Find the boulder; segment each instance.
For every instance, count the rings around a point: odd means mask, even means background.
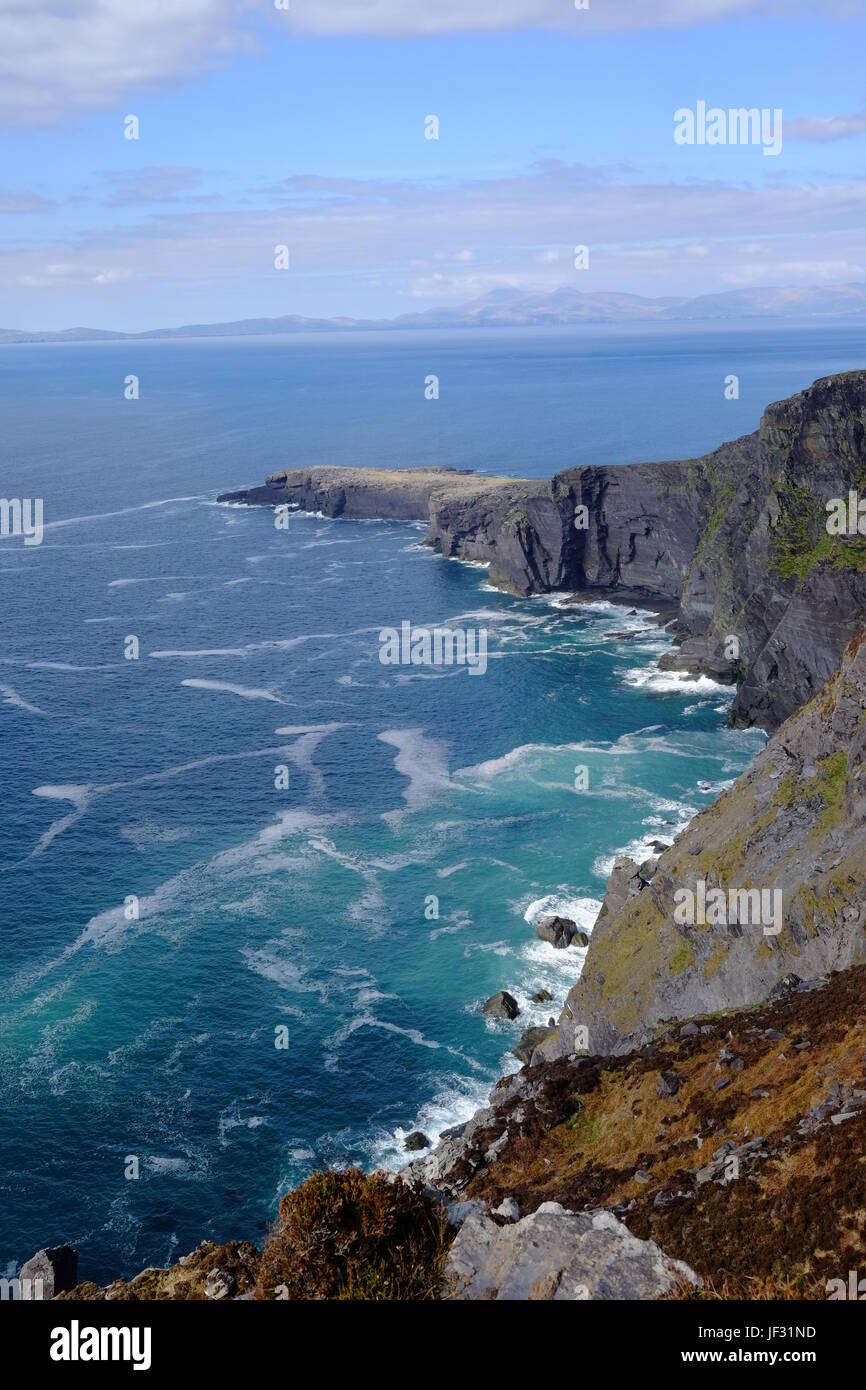
[[[532,1003],[543,1003],[552,1001],[553,996],[547,989],[541,989],[532,996]]]
[[[404,1147],[406,1151],[411,1152],[419,1151],[430,1147],[430,1140],[421,1131],[414,1131],[407,1136],[404,1142]]]
[[[449,1226],[455,1227],[459,1226],[472,1215],[485,1214],[485,1205],[483,1201],[477,1200],[464,1200],[448,1203],[445,1207],[445,1215]]]
[[[578,930],[577,925],[570,919],[558,915],[544,914],[537,918],[535,925],[536,934],[540,939],[549,943],[557,949],[564,949],[569,946]]]
[[[23,1287],[27,1280],[31,1298],[51,1299],[60,1293],[73,1289],[77,1283],[78,1259],[77,1251],[67,1245],[41,1249],[22,1266],[19,1277]]]
[[[512,1054],[525,1064],[529,1064],[536,1048],[550,1036],[553,1030],[549,1028],[539,1027],[530,1027],[525,1029],[518,1044],[512,1050]]]
[[[236,1287],[236,1281],[233,1275],[228,1271],[217,1268],[210,1272],[204,1286],[204,1294],[207,1299],[218,1300],[231,1297]]]
[[[508,991],[501,991],[485,1001],[483,1012],[486,1016],[499,1019],[512,1020],[518,1016],[520,1011],[517,1001]]]
[[[516,1222],[520,1219],[520,1212],[518,1204],[514,1198],[505,1198],[497,1207],[493,1209],[493,1214],[501,1217],[504,1219]]]
[[[659,1098],[670,1098],[677,1095],[680,1085],[680,1078],[674,1071],[660,1071],[657,1086],[657,1094]]]
[[[502,1227],[484,1215],[471,1214],[460,1228],[445,1263],[443,1297],[460,1300],[535,1301],[638,1300],[661,1298],[678,1284],[699,1285],[700,1279],[686,1264],[666,1257],[654,1242],[638,1240],[610,1211],[570,1213],[557,1203],[547,1201],[534,1214]]]

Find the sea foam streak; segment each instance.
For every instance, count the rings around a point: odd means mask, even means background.
[[[270,689],[262,688],[254,688],[228,682],[217,681],[200,678],[188,678],[181,681],[181,686],[202,690],[232,694],[244,699],[258,701],[268,701],[280,704],[290,703],[283,699]]]

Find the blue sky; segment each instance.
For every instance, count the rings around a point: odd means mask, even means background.
[[[57,328],[78,324],[126,329],[275,314],[386,316],[467,300],[495,288],[620,290],[650,295],[693,294],[769,284],[827,284],[866,279],[866,6],[729,0],[590,0],[590,12],[577,13],[567,0],[354,0],[293,0],[287,13],[262,0],[152,0],[146,16],[123,0],[62,0],[49,11],[25,0],[0,0],[0,327]],[[673,112],[701,101],[718,106],[782,109],[783,152],[768,158],[757,145],[680,147],[673,140]],[[590,246],[590,271],[575,271],[571,251],[578,242]],[[141,121],[138,141],[124,140],[123,118],[133,112]],[[291,269],[274,270],[273,247],[289,246]],[[441,121],[438,141],[424,139],[425,116]]]

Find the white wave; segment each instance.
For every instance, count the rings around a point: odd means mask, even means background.
[[[369,1139],[371,1168],[397,1171],[423,1154],[405,1151],[405,1140],[409,1133],[419,1131],[425,1134],[435,1146],[442,1131],[468,1122],[478,1110],[486,1105],[496,1078],[489,1076],[483,1077],[453,1073],[439,1078],[437,1093],[417,1111],[415,1118],[404,1127],[398,1126],[391,1132],[379,1130]],[[506,1073],[516,1070],[519,1066],[517,1059],[512,1058],[503,1067]]]
[[[303,759],[305,768],[310,749],[296,745],[281,745],[245,752],[212,755],[126,781],[102,784],[74,784],[67,786],[44,786],[34,789],[33,794],[41,797],[72,801],[76,811],[51,824],[30,853],[29,858],[39,857],[55,838],[82,816],[96,798],[139,786],[159,784],[211,766],[256,758],[278,756],[292,760]],[[324,824],[333,818],[321,818]]]
[[[543,915],[554,915],[564,917],[576,923],[582,931],[590,935],[602,905],[599,900],[585,896],[576,896],[562,889],[529,903],[524,912],[524,919],[533,929],[539,917]]]
[[[332,822],[334,818],[301,811],[281,812],[276,824],[267,826],[250,842],[219,853],[208,861],[190,866],[159,885],[151,894],[140,898],[137,904],[137,915],[131,917],[126,903],[107,909],[91,918],[81,933],[63,953],[60,959],[66,959],[87,945],[101,947],[115,944],[127,933],[147,925],[150,921],[183,904],[185,915],[208,910],[212,903],[212,881],[214,874],[249,866],[266,848],[288,836],[307,831],[312,827]]]
[[[155,1155],[144,1155],[144,1162],[145,1169],[158,1175],[164,1175],[168,1174],[178,1176],[190,1170],[190,1163],[187,1158],[183,1158]]]
[[[274,731],[278,735],[303,735],[315,733],[324,735],[346,727],[342,722],[331,722],[320,725],[281,726]]]
[[[399,674],[394,676],[394,684],[403,685],[419,681],[436,681],[468,674],[469,667],[459,667],[450,671],[428,672],[420,672],[412,674]]]
[[[267,1124],[267,1120],[259,1115],[244,1115],[241,1111],[242,1102],[234,1101],[221,1112],[218,1118],[218,1127],[219,1139],[221,1147],[226,1147],[229,1136],[233,1130],[238,1129],[255,1130]]]
[[[33,789],[33,795],[44,798],[71,802],[75,810],[52,822],[37,842],[29,857],[39,857],[57,837],[81,819],[93,798],[96,789],[88,785],[69,784],[65,785],[45,785]]]
[[[183,659],[205,657],[245,657],[252,653],[267,651],[290,651],[302,644],[316,640],[342,640],[346,638],[380,631],[379,627],[366,627],[345,633],[319,632],[283,639],[271,639],[248,643],[241,646],[198,649],[165,649],[155,650],[149,653],[151,658],[163,660],[170,659]]]
[[[372,1014],[366,1012],[352,1018],[329,1038],[325,1040],[324,1066],[326,1071],[333,1072],[339,1069],[339,1051],[345,1042],[361,1029],[367,1028],[406,1038],[417,1047],[433,1050],[442,1049],[442,1044],[435,1040],[429,1039],[417,1028],[401,1026],[385,1020],[378,1019]],[[448,1051],[456,1051],[449,1047]]]
[[[407,810],[413,812],[427,806],[450,790],[452,783],[447,764],[447,744],[441,740],[429,737],[420,729],[386,729],[377,736],[380,741],[396,748],[395,768],[409,782],[403,793]],[[392,818],[401,814],[392,812],[385,815]]]
[[[109,589],[122,588],[146,584],[162,582],[162,576],[157,577],[145,578],[120,578],[109,582],[107,586]]]
[[[266,896],[262,891],[252,893],[245,898],[220,904],[218,911],[245,916],[267,916],[270,911],[270,906]]]
[[[43,529],[49,531],[65,528],[70,526],[113,519],[119,517],[164,507],[176,503],[204,501],[205,494],[194,495],[175,497],[142,504],[104,513],[82,515],[46,523]]]
[[[5,704],[31,714],[43,717],[49,717],[45,711],[39,707],[32,704],[23,697],[12,687],[6,684],[0,684],[0,697]]]
[[[455,935],[472,926],[472,917],[466,909],[459,908],[448,914],[444,924],[430,931],[429,939],[431,943],[443,936]]]
[[[283,734],[299,735],[296,742],[288,747],[285,754],[285,758],[310,778],[310,793],[321,798],[325,793],[325,782],[321,770],[314,765],[313,756],[319,744],[330,734],[344,727],[341,722],[332,722],[317,726],[289,726],[276,732]]]
[[[530,743],[517,746],[504,755],[473,765],[459,769],[454,774],[455,778],[471,778],[488,780],[513,770],[537,754],[555,754],[580,750],[583,745],[577,744],[553,745]]]
[[[695,677],[679,672],[660,671],[656,666],[642,668],[631,668],[623,674],[624,683],[636,689],[648,689],[655,693],[665,694],[700,695],[730,693],[730,688],[704,675]]]
[[[526,943],[521,952],[521,958],[531,967],[535,993],[538,987],[536,982],[540,977],[554,998],[550,1001],[537,1004],[532,1003],[528,987],[515,986],[513,991],[517,996],[523,1017],[529,1014],[542,1023],[546,1023],[549,1015],[561,1008],[569,989],[580,978],[589,948],[577,946],[559,949],[536,937]]]
[[[611,854],[598,856],[593,864],[593,873],[606,880],[609,876],[618,857],[627,857],[640,864],[660,853],[655,842],[664,840],[671,843],[687,826],[699,808],[682,806],[676,823],[669,834],[665,835],[652,830],[645,834],[637,837]]]
[[[469,867],[469,861],[462,861],[458,863],[444,868],[437,869],[437,876],[444,879],[452,875]]]
[[[62,661],[40,660],[30,661],[25,659],[11,658],[0,659],[0,665],[12,665],[28,670],[43,670],[58,673],[86,673],[117,669],[120,663],[108,663],[93,665],[80,665]]]
[[[280,704],[289,703],[267,688],[252,688],[237,684],[198,678],[189,678],[181,681],[181,686],[197,689],[223,693],[229,693],[248,700],[259,701],[268,701]]]

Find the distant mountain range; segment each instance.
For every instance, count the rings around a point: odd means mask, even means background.
[[[156,329],[136,334],[85,328],[40,332],[0,329],[0,344],[250,336],[315,332],[441,328],[564,326],[586,324],[660,322],[710,322],[748,318],[785,319],[866,315],[866,283],[852,283],[822,287],[771,287],[736,290],[692,298],[671,296],[660,298],[613,292],[584,292],[568,288],[537,294],[502,287],[462,306],[405,314],[392,319],[312,318],[295,315]]]

